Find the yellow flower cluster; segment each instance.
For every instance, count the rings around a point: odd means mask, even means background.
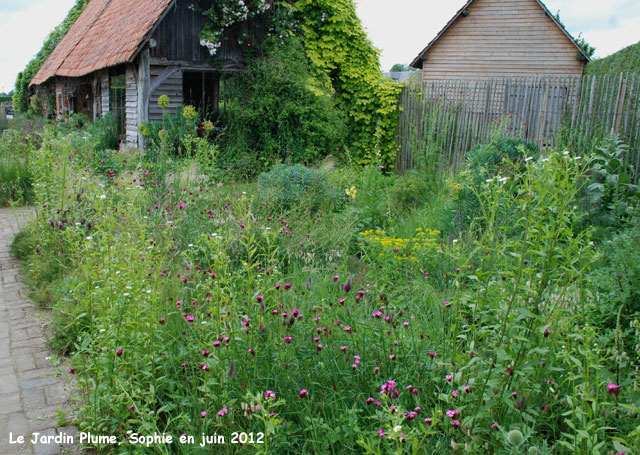
[[[394,257],[399,261],[407,260],[413,262],[417,261],[417,255],[425,255],[429,250],[437,247],[437,239],[441,232],[436,230],[417,228],[413,237],[409,238],[398,238],[389,236],[384,230],[370,230],[360,233],[364,240],[360,245],[363,246],[369,245],[376,252],[378,257]]]
[[[352,184],[351,188],[347,188],[345,191],[346,195],[355,199],[357,195],[357,190],[355,186],[353,185]]]

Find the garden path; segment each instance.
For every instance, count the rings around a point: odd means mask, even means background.
[[[51,353],[46,344],[48,332],[49,315],[28,298],[19,271],[19,261],[10,252],[9,247],[14,236],[34,215],[31,209],[0,209],[0,455],[48,455],[67,453],[78,450],[73,444],[43,443],[31,443],[32,437],[36,432],[41,436],[71,435],[77,442],[77,430],[71,426],[59,427],[64,419],[59,417],[59,410],[66,413],[69,409],[70,382],[65,371],[51,362]],[[24,443],[15,443],[19,436],[24,436]],[[10,442],[10,434],[14,442]]]

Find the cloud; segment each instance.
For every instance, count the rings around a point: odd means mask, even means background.
[[[18,72],[22,71],[26,65],[39,50],[48,35],[64,18],[76,0],[0,0],[0,54],[2,61],[0,68],[0,92],[5,92],[12,89]]]

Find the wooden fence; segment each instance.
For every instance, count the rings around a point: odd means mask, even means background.
[[[611,132],[619,135],[630,148],[624,160],[640,171],[640,74],[620,74],[618,75],[574,77],[533,77],[524,79],[456,80],[429,81],[422,85],[416,84],[406,86],[401,96],[401,116],[398,131],[399,149],[396,166],[400,173],[414,167],[443,166],[456,168],[463,156],[477,144],[487,142],[495,135],[501,134],[533,142],[541,149],[558,145],[581,154],[590,150],[595,143]]]

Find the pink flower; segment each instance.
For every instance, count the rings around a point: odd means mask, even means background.
[[[453,376],[449,374],[445,376],[445,379],[449,382],[451,382],[453,377],[451,377]]]
[[[380,406],[382,406],[382,402],[380,401],[376,401],[374,404],[379,407]]]
[[[74,367],[70,366],[67,366],[66,369],[70,374],[75,374],[76,371],[75,371]]]
[[[219,347],[221,343],[219,343],[221,342],[217,340],[215,341],[211,344],[215,347]]]
[[[377,311],[373,312],[372,316],[375,318],[379,318],[383,316],[383,313],[380,311]]]
[[[285,343],[290,344],[292,342],[292,338],[291,336],[287,336],[283,338],[283,340]]]
[[[291,287],[291,283],[286,283],[285,282],[284,287],[285,290],[289,290]]]
[[[255,354],[255,353],[254,349],[250,348],[248,349],[248,353],[250,353],[253,357]]]
[[[276,394],[272,391],[274,390],[267,390],[264,394],[264,399],[267,400],[270,398],[275,398],[276,396]]]
[[[617,398],[619,393],[620,385],[617,385],[613,383],[611,383],[607,385],[607,391],[612,395]]]
[[[461,413],[457,410],[449,410],[445,412],[448,417],[453,419],[454,418]]]
[[[352,330],[350,326],[345,326],[344,329],[344,331],[348,332],[346,333],[351,333],[351,329]]]
[[[187,315],[186,314],[185,319],[188,322],[192,322],[194,321],[194,317],[191,315]]]
[[[322,350],[323,346],[322,344],[317,344],[317,350],[320,351]]]
[[[403,322],[403,326],[406,328],[407,327],[409,327],[409,323],[410,322],[407,321]]]
[[[427,417],[427,418],[424,419],[424,421],[425,423],[430,425],[432,423],[432,419]]]
[[[499,427],[498,423],[496,422],[495,422],[491,425],[491,429],[498,429]]]
[[[259,295],[260,296],[256,296],[256,300],[258,303],[262,303],[264,299],[264,297]]]
[[[300,398],[304,398],[308,393],[307,389],[303,389],[301,390],[300,390],[299,394]]]
[[[347,346],[341,346],[340,349],[341,352],[345,353],[347,349]]]
[[[450,307],[452,303],[448,301],[444,301],[444,305],[446,308]]]
[[[408,420],[413,420],[417,415],[417,413],[413,411],[411,411],[409,412],[404,414],[405,418]]]
[[[207,415],[207,412],[206,411],[202,411],[200,414],[200,417],[204,419]]]
[[[457,398],[459,394],[459,391],[457,390],[453,390],[451,393],[451,394],[453,398]]]
[[[163,317],[161,318],[160,318],[158,322],[162,325],[165,324],[166,319]]]
[[[548,411],[548,406],[545,404],[543,404],[541,408],[544,411]]]
[[[378,434],[380,438],[384,438],[385,436],[384,430],[383,429],[379,429],[378,432]]]
[[[452,419],[451,426],[454,426],[452,427],[456,428],[460,426],[460,421],[455,419],[453,421]]]
[[[249,326],[250,322],[251,319],[249,318],[242,320],[242,326],[247,327]]]
[[[463,391],[466,393],[470,393],[471,391],[471,390],[470,386],[469,386],[465,384],[463,387]]]
[[[203,371],[208,371],[209,369],[209,368],[206,364],[202,363],[204,364],[200,364],[200,369]]]
[[[389,358],[390,360],[394,360],[396,359],[396,355],[395,354],[391,354],[390,356],[389,354]]]
[[[339,275],[334,275],[332,278],[334,282],[337,282],[340,277]]]
[[[202,354],[204,357],[208,357],[210,355],[211,351],[209,350],[204,350],[203,349]]]
[[[224,407],[219,411],[218,411],[217,415],[223,417],[228,413],[228,409],[225,407]]]
[[[368,398],[367,398],[365,402],[369,405],[373,403],[374,402],[374,398],[370,397]]]
[[[116,355],[118,356],[122,356],[123,352],[123,349],[117,349],[116,351]]]
[[[429,355],[431,359],[433,359],[437,356],[437,352],[429,351],[428,354]]]
[[[282,284],[277,283],[275,286],[276,291],[277,290],[280,289],[281,285]]]

